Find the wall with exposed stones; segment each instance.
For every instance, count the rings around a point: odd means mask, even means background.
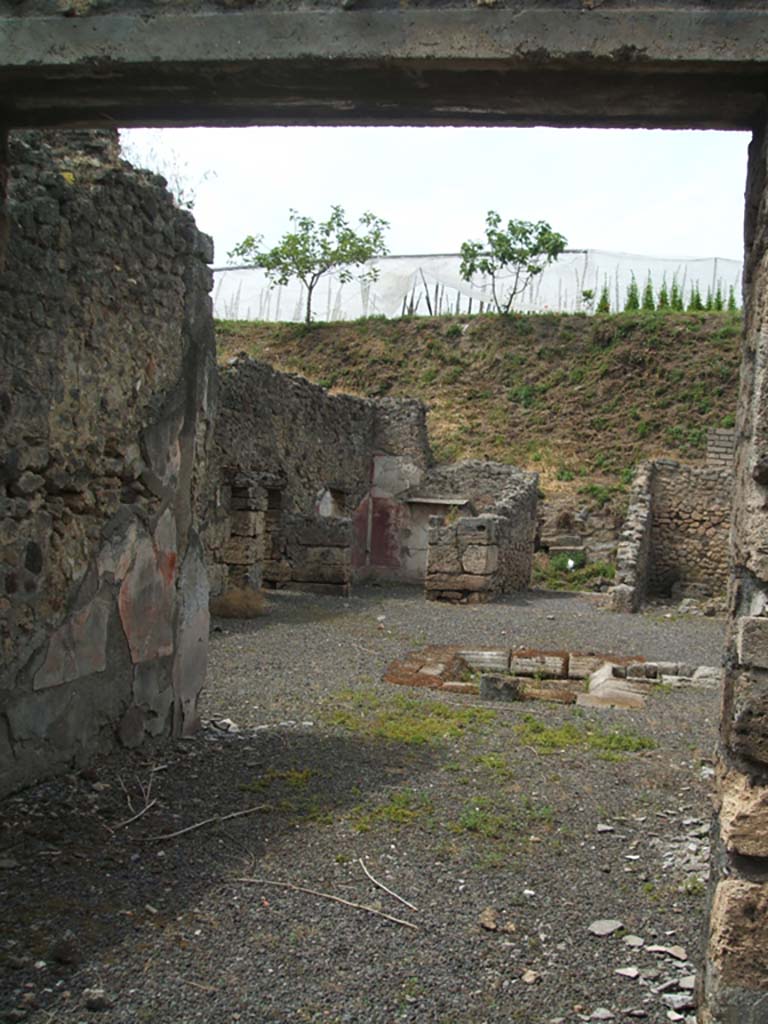
[[[699,596],[726,593],[729,576],[729,535],[733,489],[733,469],[716,466],[689,466],[665,459],[655,461],[651,481],[651,557],[648,569],[648,589],[650,593]]]
[[[195,727],[197,696],[205,674],[208,624],[206,573],[196,528],[214,394],[214,341],[209,297],[211,246],[188,213],[176,209],[160,178],[135,171],[119,160],[116,132],[17,133],[10,139],[9,241],[5,268],[0,274],[0,422],[4,439],[0,463],[0,645],[0,793],[84,759],[117,739],[130,746],[148,737]]]
[[[617,568],[611,606],[618,611],[637,611],[648,595],[701,597],[724,594],[728,585],[730,570],[729,536],[734,482],[732,464],[717,451],[710,465],[685,465],[673,460],[661,459],[641,465],[636,472],[617,551]]]
[[[426,596],[431,599],[485,601],[507,592],[525,589],[529,586],[532,568],[538,496],[538,476],[507,465],[470,460],[466,462],[437,467],[427,474],[419,490],[426,494],[448,494],[467,497],[472,507],[482,513],[476,516],[461,515],[451,521],[444,516],[433,516],[430,520],[428,556],[426,579]]]
[[[768,416],[768,335],[764,329],[768,291],[768,135],[765,124],[755,135],[750,148],[745,231],[745,335],[736,431],[737,439],[731,543],[732,577],[729,598],[730,611],[717,774],[717,807],[719,815],[714,834],[707,955],[700,1014],[702,1024],[758,1024],[768,1018],[768,726]]]
[[[222,371],[220,383],[221,411],[216,429],[215,466],[209,489],[209,511],[205,537],[214,595],[235,587],[291,587],[325,593],[348,593],[356,557],[358,567],[366,561],[367,524],[372,486],[388,498],[426,468],[431,459],[427,437],[425,407],[418,401],[395,399],[372,400],[333,394],[299,376],[283,374],[260,362],[240,357]]]

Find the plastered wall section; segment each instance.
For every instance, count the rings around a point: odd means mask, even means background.
[[[160,178],[134,171],[119,160],[115,133],[65,132],[10,136],[9,236],[5,269],[0,274],[0,423],[4,445],[0,457],[0,793],[75,764],[118,741],[132,747],[150,737],[188,731],[196,725],[196,702],[205,674],[208,626],[206,572],[196,529],[215,397],[213,330],[209,297],[211,245],[188,213],[176,209]]]

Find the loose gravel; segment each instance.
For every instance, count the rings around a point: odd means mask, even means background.
[[[31,788],[0,803],[0,890],[3,930],[0,940],[0,1009],[5,1019],[35,1022],[276,1022],[490,1024],[687,1019],[691,979],[701,954],[709,794],[719,695],[710,690],[658,688],[642,711],[593,711],[540,703],[485,705],[477,698],[392,687],[380,682],[389,660],[430,643],[609,651],[693,664],[720,664],[724,622],[659,607],[639,616],[616,616],[581,596],[531,593],[486,606],[437,606],[410,589],[364,588],[347,600],[281,593],[270,596],[270,613],[251,622],[219,621],[213,627],[209,684],[201,708],[207,726],[194,738],[104,757],[85,770]],[[401,918],[415,929],[317,895],[267,883],[293,883]],[[619,735],[610,757],[577,737]],[[603,937],[588,930],[597,919],[622,923]],[[419,909],[406,906],[370,881],[367,872]],[[542,752],[541,736],[564,738],[551,753]],[[683,947],[684,959],[651,948]],[[163,836],[218,818],[171,839]]]

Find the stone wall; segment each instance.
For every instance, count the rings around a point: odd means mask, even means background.
[[[420,490],[428,494],[446,494],[468,498],[474,508],[484,510],[480,516],[460,516],[451,522],[444,517],[433,516],[430,520],[426,589],[427,598],[477,602],[491,599],[501,594],[528,588],[531,579],[538,495],[538,474],[523,472],[511,466],[471,460],[453,465],[437,467],[427,474]]]
[[[116,132],[12,134],[10,143],[9,240],[5,270],[0,275],[0,418],[4,445],[0,461],[0,645],[0,793],[84,759],[117,739],[132,746],[145,737],[188,730],[196,725],[196,699],[204,678],[207,647],[207,582],[196,527],[213,400],[214,344],[209,296],[211,246],[187,212],[178,211],[159,178],[134,171],[119,160]]]
[[[648,591],[654,594],[678,596],[700,596],[726,593],[729,576],[729,535],[733,489],[733,469],[705,466],[690,466],[664,459],[655,461],[651,482],[652,495],[651,558],[648,567]]]
[[[611,594],[612,608],[617,611],[638,611],[647,595],[679,597],[688,595],[700,597],[725,594],[730,576],[729,534],[734,481],[732,468],[716,452],[713,465],[684,465],[673,460],[661,459],[640,465],[634,479],[627,514],[617,550],[617,572]]]
[[[707,433],[707,444],[706,459],[709,466],[722,468],[732,472],[734,467],[736,440],[735,430],[731,428],[710,428]]]
[[[751,144],[747,194],[745,286],[746,311],[743,359],[737,421],[737,445],[731,543],[733,575],[729,598],[730,616],[717,777],[717,804],[719,815],[714,834],[708,945],[701,1014],[702,1024],[762,1024],[768,1017],[768,747],[768,439],[768,337],[765,326],[768,281],[768,137],[763,126]]]
[[[205,536],[213,594],[238,586],[291,587],[328,593],[348,593],[355,559],[358,569],[365,564],[368,519],[372,494],[389,501],[423,473],[431,460],[426,431],[426,410],[421,402],[404,399],[369,400],[346,395],[333,395],[299,376],[284,374],[249,358],[238,358],[221,372],[221,413],[216,427],[215,466],[209,488],[209,512]]]
[[[615,584],[611,592],[611,605],[613,610],[623,612],[637,612],[645,599],[648,585],[652,526],[652,489],[653,463],[645,463],[638,467],[632,485],[626,517],[618,545]]]

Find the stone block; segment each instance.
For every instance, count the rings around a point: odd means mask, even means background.
[[[351,552],[349,548],[341,547],[306,547],[300,553],[306,565],[337,566],[349,566],[351,559]]]
[[[509,651],[505,649],[491,650],[469,650],[459,650],[458,655],[472,670],[484,672],[507,672],[509,668]]]
[[[497,517],[486,516],[488,517],[464,517],[457,520],[456,525],[457,535],[465,542],[481,545],[486,544],[494,544],[498,542],[498,531],[499,521]]]
[[[545,677],[566,678],[568,673],[568,655],[529,652],[524,654],[517,654],[513,651],[510,658],[509,671],[516,675],[531,677],[537,676]]]
[[[457,547],[453,544],[434,544],[430,542],[428,550],[428,572],[447,574],[461,574],[463,570]]]
[[[754,784],[748,776],[738,771],[728,771],[720,787],[721,806],[720,813],[720,827],[722,839],[728,851],[749,857],[768,858],[768,787]]]
[[[494,544],[483,545],[470,544],[461,552],[461,564],[464,572],[474,574],[492,574],[498,569],[499,555],[498,547]]]
[[[577,692],[562,683],[546,680],[532,682],[521,680],[520,685],[521,698],[528,700],[541,700],[564,704],[575,704],[577,697]]]
[[[572,679],[586,679],[602,665],[605,659],[599,656],[593,655],[583,655],[571,653],[568,658],[568,677]]]
[[[621,613],[633,613],[637,610],[638,602],[638,596],[636,588],[627,584],[618,584],[610,590],[611,602],[611,609],[616,612]]]
[[[735,878],[725,878],[718,883],[715,889],[711,911],[708,959],[717,972],[719,982],[726,986],[738,986],[763,992],[768,991],[768,885]]]
[[[730,722],[726,723],[727,738],[736,753],[762,764],[768,764],[768,685],[761,681],[753,679],[746,673],[741,673],[734,682]]]
[[[249,537],[251,538],[259,536],[264,532],[265,527],[264,516],[264,512],[244,511],[233,511],[229,517],[231,535],[239,537]]]
[[[738,620],[736,645],[739,663],[745,666],[753,666],[763,668],[768,668],[768,617],[743,617]]]
[[[170,731],[169,717],[173,704],[173,693],[170,666],[166,661],[139,664],[134,667],[133,686],[133,698],[135,703],[145,711],[144,730],[153,737],[163,735]]]
[[[246,566],[256,563],[263,554],[263,543],[258,543],[255,538],[248,536],[231,536],[223,546],[221,556],[224,563],[231,565],[237,565]]]
[[[490,589],[492,577],[486,576],[463,574],[458,575],[428,572],[426,579],[427,590],[477,591]]]
[[[467,682],[455,680],[448,680],[443,683],[442,688],[448,692],[452,692],[468,694],[477,694],[481,691],[478,684],[471,682]]]
[[[479,685],[480,697],[485,700],[512,701],[518,701],[523,699],[521,691],[521,681],[509,676],[502,676],[494,674],[485,674],[480,676]]]

